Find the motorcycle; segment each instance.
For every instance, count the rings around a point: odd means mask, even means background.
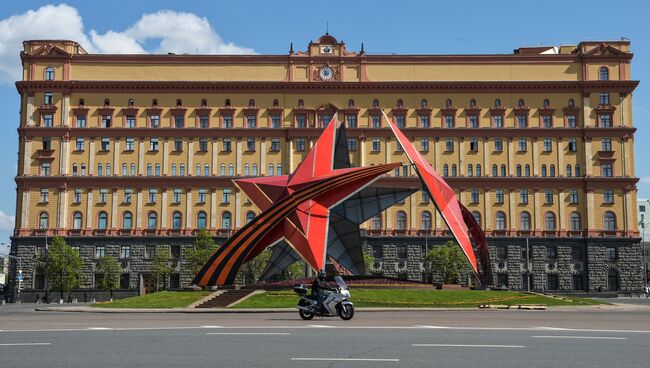
[[[348,286],[340,276],[334,276],[337,285],[334,291],[326,291],[324,300],[320,308],[317,308],[317,300],[307,295],[308,290],[306,286],[302,284],[294,286],[293,290],[301,297],[296,307],[299,311],[300,317],[304,320],[312,320],[315,316],[322,317],[331,317],[338,316],[343,320],[349,320],[353,318],[354,314],[354,307],[353,303],[349,301],[350,295]]]

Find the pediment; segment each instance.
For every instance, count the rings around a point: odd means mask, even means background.
[[[51,44],[46,44],[29,53],[30,56],[36,56],[57,57],[70,57],[71,54],[60,48]]]
[[[629,54],[616,48],[610,45],[602,44],[582,54],[588,56],[616,56],[614,57],[627,55]]]

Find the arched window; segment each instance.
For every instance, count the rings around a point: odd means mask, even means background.
[[[548,107],[550,106],[550,102],[549,99],[544,99],[543,102],[543,107]]]
[[[607,282],[607,290],[610,291],[618,291],[619,289],[619,274],[617,270],[613,268],[608,269]]]
[[[298,99],[298,107],[304,107],[304,100],[302,99]]]
[[[505,213],[501,211],[497,211],[495,215],[495,226],[496,230],[505,230],[506,228],[506,217]]]
[[[531,175],[530,170],[530,166],[531,165],[527,164],[525,166],[525,175],[526,177],[530,177]]]
[[[207,99],[202,99],[201,102],[200,106],[202,107],[206,107],[207,105]]]
[[[157,163],[155,165],[155,176],[160,176],[161,172],[160,171],[161,167],[160,169],[160,165],[161,164]],[[107,165],[107,171],[108,169],[108,163]]]
[[[430,230],[432,226],[432,221],[431,212],[427,211],[423,211],[421,215],[421,229],[426,230]]]
[[[406,230],[407,224],[407,220],[406,213],[403,211],[398,211],[396,215],[396,229],[399,230]]]
[[[177,99],[176,102],[176,106],[182,106],[182,101],[181,99]]]
[[[110,176],[112,175],[111,171],[111,167],[110,163],[107,163],[106,166],[106,170],[105,174],[106,176]]]
[[[549,174],[550,177],[555,177],[555,165],[553,164],[551,164],[549,168],[550,169]]]
[[[443,167],[443,176],[447,177],[448,175],[449,177],[449,169],[447,164],[444,164]]]
[[[474,217],[474,218],[479,225],[480,227],[481,223],[481,216],[480,212],[476,211],[473,211],[472,214]]]
[[[46,80],[50,81],[55,79],[55,75],[54,68],[50,67],[46,67],[45,70],[45,80]]]
[[[77,212],[79,211],[73,213],[73,229],[78,230],[79,230],[82,228],[83,224],[83,218],[81,212]]]
[[[474,99],[470,99],[470,107],[476,107],[476,100]]]
[[[258,176],[258,167],[257,163],[253,163],[252,166],[252,176]]]
[[[377,215],[371,219],[371,229],[374,230],[380,230],[382,226],[381,220],[381,216]]]
[[[235,175],[234,170],[234,166],[232,163],[228,165],[228,174],[229,176],[233,176]]]
[[[204,176],[210,176],[210,165],[206,163],[204,166]]]
[[[75,162],[72,166],[72,175],[74,176],[78,176],[78,167],[76,163]]]
[[[157,227],[157,216],[156,212],[150,212],[148,215],[148,219],[147,228],[151,230],[156,229]]]
[[[520,230],[527,231],[531,229],[531,220],[530,215],[528,212],[524,211],[520,213]]]
[[[574,99],[570,98],[568,101],[568,107],[572,107],[571,108],[575,107],[575,103]]]
[[[185,176],[185,165],[181,163],[179,166],[179,175],[181,176]]]
[[[473,176],[473,166],[472,164],[468,164],[467,172],[469,177]]]
[[[85,100],[82,98],[80,98],[78,102],[79,106],[84,106],[85,104]]]
[[[48,229],[49,227],[49,217],[47,212],[42,212],[39,216],[39,229]]]
[[[182,225],[182,215],[180,212],[176,211],[175,211],[172,216],[172,229],[179,230],[177,229],[181,229]]]
[[[132,106],[130,107],[134,106],[134,100],[135,99],[132,98],[128,99],[128,106]]]
[[[478,164],[476,166],[476,175],[477,177],[481,177],[482,175],[481,166],[482,165]]]
[[[397,107],[402,107],[404,106],[403,101],[402,99],[398,99],[397,102]]]
[[[107,227],[107,213],[103,211],[100,211],[98,215],[98,229],[103,230],[105,230]]]
[[[128,174],[128,165],[125,163],[123,163],[122,166],[122,176],[127,176]]]
[[[207,216],[205,212],[201,211],[197,213],[197,228],[200,229],[206,229],[207,225]]]
[[[546,177],[547,175],[547,167],[544,163],[541,167],[541,175],[542,177]]]
[[[518,107],[523,107],[525,106],[525,102],[524,99],[519,99],[518,102]]]
[[[246,224],[250,223],[255,217],[255,213],[252,211],[250,211],[246,213]]]
[[[447,99],[445,102],[445,106],[448,107],[452,107],[453,103],[451,99]]]
[[[576,164],[574,168],[575,175],[576,177],[580,177],[581,176],[580,169],[580,165],[578,164]]]
[[[575,212],[572,212],[570,216],[570,229],[573,231],[577,231],[581,230],[580,216],[579,213]]]
[[[202,164],[198,163],[197,162],[195,170],[195,174],[196,176],[200,176],[201,174],[201,165]]]
[[[426,107],[428,106],[428,102],[427,99],[422,99],[420,102],[420,106],[422,107]]]
[[[551,212],[547,212],[545,215],[545,230],[548,231],[555,231],[556,227],[556,219],[555,214]]]
[[[81,176],[86,176],[86,165],[87,164],[83,163],[81,165]]]
[[[272,176],[274,176],[274,166],[272,163],[268,165],[268,171],[267,175]]]
[[[616,218],[614,213],[610,211],[606,211],[604,215],[604,230],[607,231],[616,231]]]
[[[105,99],[104,102],[104,106],[110,106],[110,99]]]
[[[230,229],[231,227],[231,216],[230,212],[227,212],[227,211],[223,213],[221,219],[221,228],[224,229]]]
[[[150,163],[148,163],[146,167],[147,172],[147,176],[152,176],[152,164]]]
[[[226,176],[226,166],[223,162],[220,166],[220,175],[222,176]]]
[[[152,105],[153,107],[157,107],[158,105],[158,100],[154,98],[153,100],[152,98]]]
[[[522,175],[522,166],[519,164],[517,164],[516,169],[516,173],[517,177],[521,177]]]
[[[566,175],[567,177],[571,177],[572,175],[572,168],[570,164],[567,164],[566,169]]]
[[[497,164],[493,164],[492,169],[492,176],[494,177],[498,177],[498,166]]]
[[[244,176],[249,176],[250,174],[250,166],[247,162],[244,166]]]
[[[253,99],[249,99],[248,104],[249,107],[254,107],[255,105],[255,100]]]
[[[494,104],[495,107],[500,107],[501,105],[501,100],[499,99],[495,99]]]
[[[507,175],[507,171],[506,166],[505,164],[501,164],[501,176],[504,177]]]
[[[131,166],[131,176],[136,176],[136,167],[135,163],[132,163]]]
[[[452,164],[451,171],[451,175],[452,177],[456,177],[457,175],[457,168],[456,164]]]
[[[97,175],[99,176],[103,176],[103,166],[100,162],[100,164],[98,164],[97,169]]]
[[[273,107],[278,107],[279,105],[279,100],[277,99],[273,99],[272,104]]]
[[[603,66],[599,68],[599,80],[609,80],[609,70],[607,67]]]
[[[379,100],[377,99],[373,99],[372,103],[372,107],[374,108],[378,108],[379,106]]]
[[[276,173],[278,176],[282,175],[282,166],[279,162],[276,167]]]
[[[349,99],[348,102],[348,107],[354,107],[355,105],[355,101],[353,99]]]
[[[122,220],[122,229],[132,229],[132,216],[131,212],[127,212],[124,212]]]

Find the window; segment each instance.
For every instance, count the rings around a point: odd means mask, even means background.
[[[545,192],[545,204],[553,204],[553,190],[551,189],[546,189]]]
[[[173,202],[174,204],[178,204],[181,203],[182,193],[182,189],[179,189],[177,188],[173,190]]]
[[[77,115],[76,118],[76,127],[79,128],[85,128],[86,126],[86,116],[84,115]]]
[[[568,151],[571,152],[577,152],[577,140],[574,138],[569,138],[568,141]]]
[[[175,115],[173,116],[174,122],[174,127],[177,128],[184,128],[184,124],[185,116],[183,115]]]
[[[221,223],[221,228],[224,229],[230,229],[231,227],[231,216],[230,212],[225,212],[222,214]]]
[[[574,261],[582,261],[582,248],[578,247],[572,247],[571,250],[571,260]]]
[[[85,142],[83,137],[78,137],[77,139],[76,137],[76,142],[75,149],[78,151],[83,151],[84,149],[84,142]]]
[[[156,251],[156,247],[154,246],[148,245],[146,246],[145,247],[145,258],[148,259],[153,259],[155,256]],[[155,228],[155,224],[154,227],[152,228]]]
[[[501,164],[501,176],[503,177],[507,176],[507,171],[506,166],[505,164]]]
[[[82,193],[81,189],[78,188],[74,190],[73,201],[73,203],[77,204],[81,203],[81,193]]]
[[[396,229],[399,230],[406,230],[407,225],[407,221],[406,214],[404,211],[398,211],[396,215]]]
[[[233,128],[233,116],[231,115],[225,115],[221,118],[223,118],[223,128]]]
[[[350,128],[356,128],[358,124],[357,121],[357,115],[351,114],[347,115],[346,114],[347,126]]]
[[[478,139],[476,138],[470,138],[470,151],[473,152],[477,152],[478,150]]]
[[[246,124],[247,128],[256,128],[256,122],[257,116],[255,115],[247,115],[246,120]]]
[[[304,114],[297,114],[296,117],[296,127],[299,128],[306,128],[307,126],[307,122],[306,115]]]
[[[529,193],[527,189],[522,189],[520,192],[520,199],[519,203],[522,204],[528,204],[529,200]]]
[[[581,229],[580,216],[577,212],[572,212],[570,216],[570,230],[573,231],[580,231]]]
[[[526,177],[530,177],[531,175],[530,166],[531,165],[527,164],[525,166],[525,175]]]
[[[481,169],[481,165],[479,164],[477,164],[476,167],[476,175],[477,177],[481,177],[482,175]]]
[[[492,176],[494,177],[498,177],[498,166],[497,164],[493,164],[492,169]]]
[[[82,227],[82,214],[79,212],[74,212],[73,217],[73,229],[76,230],[80,230]]]
[[[331,118],[329,114],[324,113],[318,115],[318,127],[320,128],[327,127],[329,124],[331,120]]]
[[[555,231],[555,214],[551,212],[547,212],[545,215],[545,230],[548,231]]]
[[[106,251],[105,246],[101,245],[97,246],[95,246],[95,258],[98,259],[105,256],[106,255]]]
[[[457,168],[456,164],[452,164],[451,169],[451,175],[452,177],[456,177],[457,175]]]
[[[127,115],[126,118],[126,127],[129,128],[135,128],[136,126],[136,119],[134,115]]]
[[[45,70],[45,80],[46,80],[50,81],[55,79],[55,73],[54,68],[50,67],[46,67]]]
[[[41,189],[40,192],[40,199],[39,203],[48,203],[49,195],[49,189]]]
[[[280,140],[277,138],[272,138],[271,143],[270,151],[272,152],[276,152],[280,151]]]
[[[253,176],[257,176],[258,174],[258,167],[257,163],[253,163],[252,166],[252,171],[251,175]]]
[[[499,260],[506,260],[507,258],[507,247],[505,246],[497,246],[496,249],[496,259]]]
[[[149,116],[150,124],[151,128],[159,128],[160,126],[160,115],[155,114]]]
[[[453,138],[446,138],[445,143],[445,151],[448,152],[453,152],[454,150],[454,142]]]
[[[372,103],[372,107],[374,108],[378,108],[379,106],[379,100],[377,99],[373,99]]]
[[[247,144],[246,148],[247,152],[254,152],[256,147],[256,145],[255,138],[247,138]],[[304,151],[304,148],[303,149]]]
[[[607,67],[603,66],[599,68],[599,80],[609,80],[609,71]]]
[[[420,127],[423,128],[430,128],[430,116],[428,115],[421,115],[419,116],[420,120]],[[399,115],[401,116],[404,117],[403,115]],[[403,122],[402,125],[404,124]],[[403,118],[402,120],[404,120]]]
[[[150,212],[148,215],[148,221],[147,228],[150,230],[156,229],[157,227],[157,214],[154,212]]]
[[[398,142],[396,142],[396,152],[402,152],[404,151],[402,145]]]
[[[472,189],[471,192],[471,203],[474,204],[478,204],[479,202],[479,190],[477,189]]]
[[[177,230],[181,229],[182,225],[182,214],[179,212],[177,211],[172,214],[172,229]]]
[[[574,169],[575,173],[576,178],[577,177],[581,176],[580,169],[580,168],[579,164],[576,164]]]
[[[614,202],[614,197],[613,190],[604,190],[603,193],[603,203],[606,204],[613,204]]]
[[[226,204],[229,203],[230,203],[230,199],[231,191],[230,189],[223,189],[223,194],[222,203]]]
[[[520,128],[526,128],[527,126],[528,120],[528,116],[526,115],[517,115],[517,127]]]
[[[604,215],[604,230],[607,231],[616,231],[617,226],[616,225],[616,219],[615,214],[609,211],[606,211]]]
[[[606,248],[607,260],[609,261],[613,261],[617,260],[618,256],[618,248],[616,247],[608,247]]]
[[[471,115],[468,117],[469,127],[472,128],[477,128],[479,127],[479,123],[478,116],[476,115]]]
[[[200,138],[199,141],[199,151],[202,152],[207,152],[208,150],[208,143],[207,138]]]
[[[50,176],[51,170],[51,164],[48,162],[42,162],[40,166],[40,171],[42,176]]]
[[[547,277],[547,289],[550,290],[558,290],[558,286],[559,284],[558,279],[558,275],[556,274],[548,274]]]
[[[467,171],[467,175],[468,177],[472,177],[473,175],[473,166],[472,164],[468,164]]]
[[[579,200],[578,192],[576,189],[572,189],[569,193],[569,203],[572,204],[578,204]]]
[[[577,126],[577,118],[575,114],[570,114],[566,116],[567,122],[567,127],[572,128],[576,128]]]
[[[506,228],[506,216],[504,212],[498,211],[495,216],[495,222],[496,230],[505,230]]]
[[[53,127],[53,115],[51,114],[44,114],[42,118],[43,120],[43,126],[46,127]]]
[[[571,177],[572,175],[572,166],[569,164],[567,164],[566,169],[566,175],[567,177]]]
[[[121,245],[120,248],[120,258],[123,259],[130,258],[131,254],[131,249],[130,245]]]
[[[255,217],[255,213],[251,211],[250,211],[246,213],[246,224],[250,223]]]
[[[607,281],[607,290],[610,291],[618,291],[619,289],[619,277],[618,272],[617,270],[612,268],[608,270]]]
[[[602,105],[609,105],[610,103],[610,97],[608,92],[601,92],[599,95],[599,104]]]
[[[101,204],[105,204],[107,200],[107,197],[108,189],[102,188],[99,192],[99,203]]]
[[[234,166],[232,163],[228,165],[228,174],[229,176],[233,176],[235,175],[234,170]]]
[[[157,190],[155,189],[150,189],[149,192],[149,198],[148,203],[153,204],[157,203],[156,202],[157,196]]]
[[[381,142],[379,138],[372,138],[372,151],[375,152],[380,152],[381,146]]]
[[[199,115],[199,127],[202,128],[209,128],[209,115]]]
[[[551,115],[543,115],[542,118],[542,126],[545,128],[552,128],[552,124],[553,124]]]
[[[612,163],[607,162],[603,162],[602,164],[601,162],[601,175],[605,177],[612,177],[613,175],[613,167]]]
[[[481,225],[481,214],[479,212],[475,211],[473,211],[472,214],[474,217],[474,218],[479,225]]]
[[[444,115],[444,120],[446,129],[447,128],[453,128],[455,124],[455,116],[453,115]]]
[[[274,176],[275,175],[274,172],[274,166],[272,163],[268,165],[268,170],[267,174],[270,176]]]
[[[555,177],[556,174],[555,169],[555,165],[553,164],[551,164],[549,168],[549,176],[551,177]]]
[[[296,151],[300,152],[305,151],[306,147],[305,146],[305,139],[303,138],[297,138],[296,141]]]
[[[374,230],[380,230],[382,226],[381,223],[381,218],[380,216],[376,216],[371,219],[371,229]]]
[[[132,201],[132,193],[133,193],[132,189],[127,189],[129,188],[125,189],[124,190],[124,198],[123,203],[126,204],[130,204]]]
[[[371,118],[371,127],[374,128],[381,128],[381,116],[379,115],[372,115]]]
[[[612,147],[611,138],[602,138],[601,143],[601,150],[603,151],[610,152],[612,151]]]
[[[205,212],[201,211],[197,214],[197,227],[200,229],[206,229],[207,225],[207,216]]]
[[[527,142],[526,138],[520,138],[518,142],[519,146],[519,152],[526,152],[527,150]]]
[[[348,138],[347,141],[347,145],[348,151],[350,151],[352,152],[357,150],[357,142],[355,138]]]
[[[44,93],[44,104],[47,105],[53,105],[54,103],[54,96],[52,92],[48,92]]]
[[[148,176],[152,176],[152,164],[150,163],[148,163],[146,167],[146,175]]]
[[[493,119],[493,124],[495,128],[503,128],[503,115],[495,115],[491,118]]]
[[[86,176],[86,165],[87,164],[83,163],[81,165],[81,176]]]
[[[232,142],[230,138],[223,138],[223,142],[222,151],[225,152],[231,152],[232,150]]]
[[[111,115],[102,115],[101,118],[101,127],[104,128],[109,128],[111,127],[111,123],[112,117]]]
[[[522,166],[519,164],[517,164],[516,167],[516,175],[517,177],[521,177],[522,175]]]
[[[153,137],[151,138],[150,139],[150,151],[158,151],[158,145],[159,143],[158,138]]]
[[[104,138],[101,138],[100,149],[102,151],[109,151],[110,149],[110,139],[106,137],[102,137]]]
[[[495,148],[494,151],[497,152],[503,152],[503,142],[502,138],[495,138],[494,143]]]
[[[271,116],[271,127],[274,128],[281,128],[281,116],[276,114],[272,115]]]
[[[505,203],[504,202],[504,190],[502,189],[496,189],[495,194],[495,202],[499,204]]]
[[[103,211],[100,211],[98,215],[98,229],[101,230],[105,230],[107,227],[107,213]]]
[[[549,138],[544,138],[543,142],[543,146],[544,152],[552,152],[552,140]]]
[[[422,191],[421,198],[421,203],[424,204],[429,204],[430,202],[430,198],[427,192],[426,191]]]
[[[529,213],[524,211],[520,213],[520,230],[525,231],[529,231],[531,228],[531,224],[530,215]]]

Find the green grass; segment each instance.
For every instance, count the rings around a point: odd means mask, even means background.
[[[597,305],[602,303],[588,298],[570,298],[562,299],[510,291],[478,291],[456,290],[420,290],[398,289],[360,289],[351,289],[351,301],[358,307],[387,307],[456,308],[465,308],[476,307],[483,304],[516,305],[524,304],[529,305],[564,306]],[[295,307],[298,300],[298,295],[291,291],[271,291],[248,298],[232,308],[272,308]]]
[[[208,296],[213,291],[163,291],[139,296],[116,300],[112,302],[100,302],[93,305],[93,307],[108,308],[183,308],[188,306],[194,302]]]

